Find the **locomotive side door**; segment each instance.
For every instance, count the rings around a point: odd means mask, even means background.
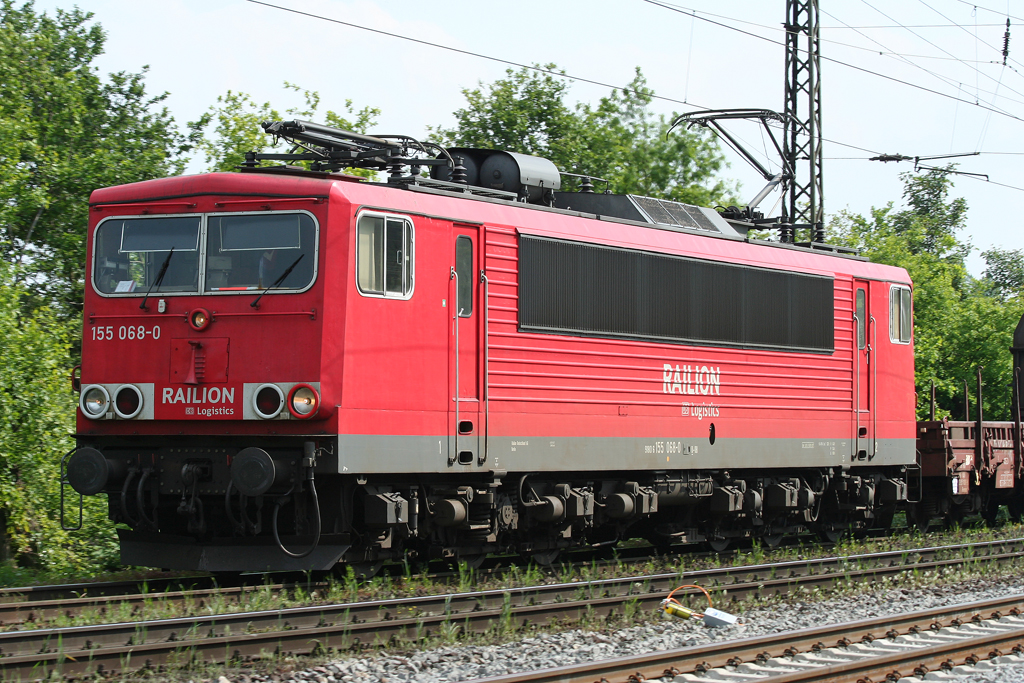
[[[855,433],[853,459],[860,461],[869,460],[874,457],[874,414],[875,408],[874,335],[874,320],[871,314],[870,282],[855,279],[854,284],[854,410]]]
[[[480,336],[483,305],[480,296],[480,262],[479,227],[455,224],[452,231],[449,300],[451,304],[448,311],[449,323],[449,442],[448,465],[472,465],[482,458],[480,436],[483,427],[480,423]]]

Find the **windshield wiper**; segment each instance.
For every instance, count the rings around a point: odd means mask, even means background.
[[[258,309],[258,305],[261,298],[269,291],[282,283],[292,271],[297,264],[301,261],[305,254],[303,253],[282,273],[277,280],[263,291],[250,305],[252,307]]]
[[[155,288],[158,288],[162,282],[166,273],[168,266],[174,251],[173,246],[170,250],[161,267],[156,278],[150,287],[140,305],[140,309],[147,310],[146,303],[148,298]]]

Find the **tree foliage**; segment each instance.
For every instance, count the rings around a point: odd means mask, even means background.
[[[964,383],[968,381],[974,406],[977,367],[983,367],[986,419],[1010,419],[1012,361],[1009,351],[1013,330],[1024,309],[1018,290],[1004,289],[1007,281],[1004,277],[998,285],[987,277],[979,281],[970,276],[964,263],[972,247],[959,236],[965,225],[967,206],[963,199],[948,199],[952,181],[940,170],[917,175],[903,174],[905,207],[898,210],[892,202],[881,208],[873,208],[867,217],[842,211],[832,225],[833,241],[857,248],[874,261],[906,268],[914,284],[914,333],[918,418],[928,416],[931,381],[936,381],[938,413],[962,420]],[[994,258],[986,274],[993,271]],[[1005,296],[992,294],[1004,290]]]
[[[246,93],[230,91],[217,99],[217,103],[196,121],[188,123],[192,138],[196,140],[198,148],[205,156],[208,171],[233,171],[244,162],[246,152],[284,152],[288,149],[265,134],[260,126],[261,122],[296,118],[317,121],[321,96],[315,91],[305,90],[294,84],[285,82],[284,87],[302,96],[305,106],[283,110],[284,116],[268,102],[259,103]],[[365,107],[356,111],[351,100],[344,100],[344,115],[328,109],[323,116],[323,124],[358,133],[365,133],[374,124],[381,111],[377,108]],[[373,171],[354,169],[348,172],[363,175],[372,175]],[[212,134],[207,132],[212,124]]]
[[[611,192],[639,194],[709,206],[726,200],[732,188],[716,176],[726,164],[715,139],[704,133],[678,129],[669,134],[670,119],[649,111],[654,94],[639,68],[629,85],[602,98],[596,106],[582,103],[572,107],[566,103],[570,80],[558,74],[555,64],[547,64],[542,73],[532,69],[506,70],[506,78],[462,90],[467,105],[454,113],[457,124],[453,128],[435,127],[431,137],[442,145],[499,149],[549,158],[561,171],[607,179]]]
[[[0,0],[0,196],[0,257],[9,263],[19,263],[35,303],[52,304],[60,318],[76,318],[80,314],[85,268],[85,228],[88,217],[87,201],[92,189],[167,175],[181,171],[188,140],[179,135],[167,110],[159,106],[166,95],[149,96],[144,89],[145,67],[140,73],[117,72],[102,80],[93,62],[102,53],[106,35],[88,12],[56,10],[54,16],[36,12],[31,0],[17,8],[12,0]]]
[[[987,293],[992,296],[1004,301],[1024,295],[1024,250],[1008,250],[997,248],[992,249],[980,253],[986,263],[986,267],[983,273],[983,281],[987,287]]]
[[[0,365],[0,517],[6,517],[7,544],[11,555],[20,564],[51,570],[98,569],[117,563],[115,533],[106,519],[106,497],[87,497],[84,503],[85,526],[81,532],[65,532],[60,525],[60,458],[72,448],[76,397],[71,390],[68,374],[69,342],[65,324],[44,307],[25,314],[22,298],[26,293],[9,266],[0,262],[0,353],[4,360]],[[77,494],[69,490],[69,522],[77,522]]]

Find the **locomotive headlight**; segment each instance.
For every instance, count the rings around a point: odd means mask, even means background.
[[[316,413],[319,407],[320,399],[318,394],[314,388],[307,384],[297,384],[291,391],[289,395],[288,406],[290,413],[295,417],[299,419],[307,419],[313,417]]]
[[[113,403],[115,413],[120,417],[124,419],[131,419],[137,416],[141,412],[143,405],[143,397],[141,391],[134,385],[127,384],[120,387],[115,391]]]
[[[108,392],[103,386],[97,385],[92,385],[87,387],[82,391],[80,399],[80,408],[82,412],[87,418],[94,419],[99,419],[104,417],[108,410],[110,403],[110,398]]]
[[[258,387],[253,395],[253,408],[255,413],[262,419],[272,419],[277,417],[281,413],[285,402],[283,392],[277,385],[271,384],[265,384]]]
[[[188,318],[188,322],[193,329],[200,331],[206,328],[210,321],[210,317],[208,311],[202,308],[197,308],[189,313]]]

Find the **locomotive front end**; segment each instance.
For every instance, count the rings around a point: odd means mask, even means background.
[[[81,384],[77,428],[78,448],[66,463],[65,482],[81,495],[108,494],[110,519],[128,527],[119,529],[123,563],[218,571],[331,567],[346,548],[339,539],[322,533],[314,473],[317,457],[325,452],[335,398],[321,376],[321,341],[323,326],[323,278],[319,272],[320,242],[326,231],[328,181],[213,174],[189,178],[172,178],[97,191],[92,197],[89,242],[89,282],[86,286]]]

